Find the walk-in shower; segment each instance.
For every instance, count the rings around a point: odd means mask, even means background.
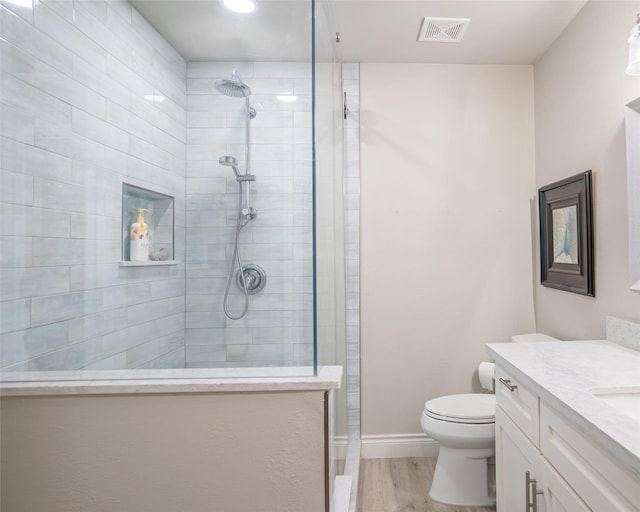
[[[310,0],[261,2],[258,15],[250,18],[227,12],[220,2],[192,2],[199,7],[186,10],[181,0],[75,1],[33,2],[26,8],[2,2],[2,75],[0,273],[0,372],[28,382],[39,371],[52,380],[92,378],[111,379],[188,376],[314,376],[322,365],[344,364],[345,298],[342,183],[341,76],[333,55],[335,29],[314,16],[328,5]],[[143,220],[150,227],[150,261],[129,260],[130,229],[137,208],[150,210]],[[336,436],[345,435],[347,394],[336,396]],[[167,258],[151,258],[166,251]]]
[[[2,372],[207,368],[284,368],[286,373],[313,374],[319,365],[335,363],[336,336],[343,336],[340,315],[341,252],[339,210],[341,169],[336,168],[340,123],[334,107],[341,102],[340,79],[330,53],[335,42],[330,29],[316,24],[313,2],[265,2],[260,9],[276,25],[238,33],[227,12],[215,2],[201,2],[209,23],[204,34],[185,36],[182,46],[171,40],[171,22],[184,14],[180,1],[108,2],[87,3],[62,0],[54,6],[37,3],[37,17],[17,15],[3,5],[2,113],[2,191],[0,321]],[[130,228],[138,209],[149,209],[144,218],[150,229],[149,261],[129,261]],[[209,36],[218,38],[218,44],[188,44]],[[246,23],[264,24],[264,18],[246,19]],[[38,38],[49,41],[45,51]],[[193,32],[202,26],[193,21]]]

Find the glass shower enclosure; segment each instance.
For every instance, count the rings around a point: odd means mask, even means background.
[[[341,364],[344,359],[344,291],[342,229],[341,69],[335,62],[328,7],[310,2],[272,1],[259,3],[255,13],[241,14],[226,9],[221,2],[183,1],[7,1],[0,6],[2,29],[2,182],[0,326],[2,332],[0,371],[9,372],[189,368],[253,368],[254,373],[304,375],[316,373],[319,364]]]

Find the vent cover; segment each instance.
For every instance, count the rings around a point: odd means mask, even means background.
[[[470,19],[460,18],[444,18],[424,17],[422,23],[418,39],[419,42],[444,42],[455,43],[460,42],[470,22]]]

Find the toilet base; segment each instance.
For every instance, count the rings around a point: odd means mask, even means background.
[[[490,506],[496,504],[495,493],[495,467],[493,460],[495,452],[494,448],[472,449],[454,449],[441,446],[429,495],[432,499],[446,504],[470,506]]]

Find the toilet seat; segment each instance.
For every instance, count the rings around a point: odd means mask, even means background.
[[[495,422],[495,395],[478,393],[445,396],[430,400],[425,403],[424,414],[434,419],[455,423],[474,424],[486,424]]]

